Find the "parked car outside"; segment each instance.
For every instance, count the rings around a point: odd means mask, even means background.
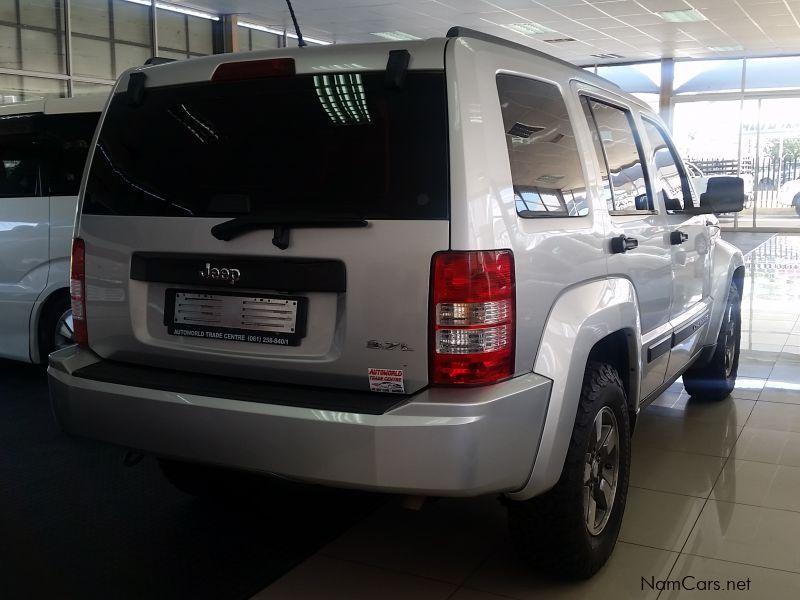
[[[785,207],[791,207],[795,209],[796,213],[800,216],[800,179],[786,181],[780,188],[777,196],[778,204]]]
[[[529,48],[460,27],[440,39],[219,55],[129,70],[119,80],[104,116],[81,196],[73,246],[71,283],[77,345],[52,353],[48,372],[54,414],[64,430],[157,456],[169,480],[189,494],[226,493],[211,484],[227,469],[257,472],[318,484],[420,496],[503,495],[515,547],[532,566],[575,578],[590,577],[606,562],[618,538],[630,475],[631,437],[637,414],[681,376],[688,393],[712,401],[729,396],[737,378],[744,269],[741,252],[720,238],[715,213],[740,211],[745,197],[741,178],[713,178],[698,198],[664,124],[647,106],[602,78]]]
[[[87,155],[106,95],[92,95],[69,99],[53,98],[0,106],[0,357],[37,363],[44,362],[51,351],[72,344],[72,318],[69,291],[69,267],[72,233],[77,205],[77,196]]]

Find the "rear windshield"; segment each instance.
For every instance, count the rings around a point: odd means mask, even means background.
[[[119,215],[213,217],[255,214],[288,218],[305,215],[375,219],[444,219],[448,211],[448,171],[446,93],[444,72],[409,72],[401,89],[387,87],[384,72],[302,75],[237,82],[219,82],[146,89],[143,104],[131,107],[126,94],[117,94],[109,107],[94,154],[83,205],[83,213]]]

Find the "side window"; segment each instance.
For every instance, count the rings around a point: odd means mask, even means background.
[[[643,119],[645,133],[648,139],[652,154],[652,164],[655,169],[655,177],[656,193],[661,196],[668,211],[678,211],[693,207],[689,183],[679,165],[679,161],[675,154],[672,146],[663,132],[656,124],[647,119]]]
[[[582,100],[585,115],[594,139],[602,174],[609,212],[653,211],[653,204],[648,189],[640,145],[635,137],[633,121],[629,111],[585,96]]]
[[[37,117],[33,115],[7,115],[0,118],[0,197],[32,197],[40,194],[39,161],[40,152],[36,132]]]
[[[48,176],[49,194],[55,196],[77,195],[91,142],[99,117],[99,113],[80,113],[72,114],[46,115],[45,120],[43,142],[47,149],[47,163],[46,168]]]
[[[585,182],[580,155],[563,97],[557,86],[523,77],[501,74],[496,77],[517,210],[520,217],[581,216],[588,214]]]

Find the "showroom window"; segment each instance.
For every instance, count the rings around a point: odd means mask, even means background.
[[[250,27],[239,25],[238,29],[239,39],[239,43],[241,51],[249,51],[275,49],[282,46],[282,36],[278,35],[274,33],[257,30]]]
[[[72,61],[73,75],[106,79],[114,79],[128,68],[142,64],[153,55],[152,48],[150,17],[151,7],[122,0],[71,0],[72,42]]]
[[[501,74],[496,77],[517,212],[521,217],[549,217],[582,216],[588,214],[585,181],[579,152],[565,103],[559,88],[553,84],[517,76]]]
[[[214,50],[214,40],[213,21],[208,19],[158,8],[157,13],[159,56],[167,58],[182,59],[212,54]]]
[[[0,68],[53,73],[65,73],[63,0],[31,0],[17,1],[1,0],[0,5]]]

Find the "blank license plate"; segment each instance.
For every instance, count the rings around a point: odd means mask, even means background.
[[[166,293],[165,312],[165,324],[170,335],[276,345],[297,346],[305,335],[308,298],[303,297],[276,295],[260,295],[168,289]]]

